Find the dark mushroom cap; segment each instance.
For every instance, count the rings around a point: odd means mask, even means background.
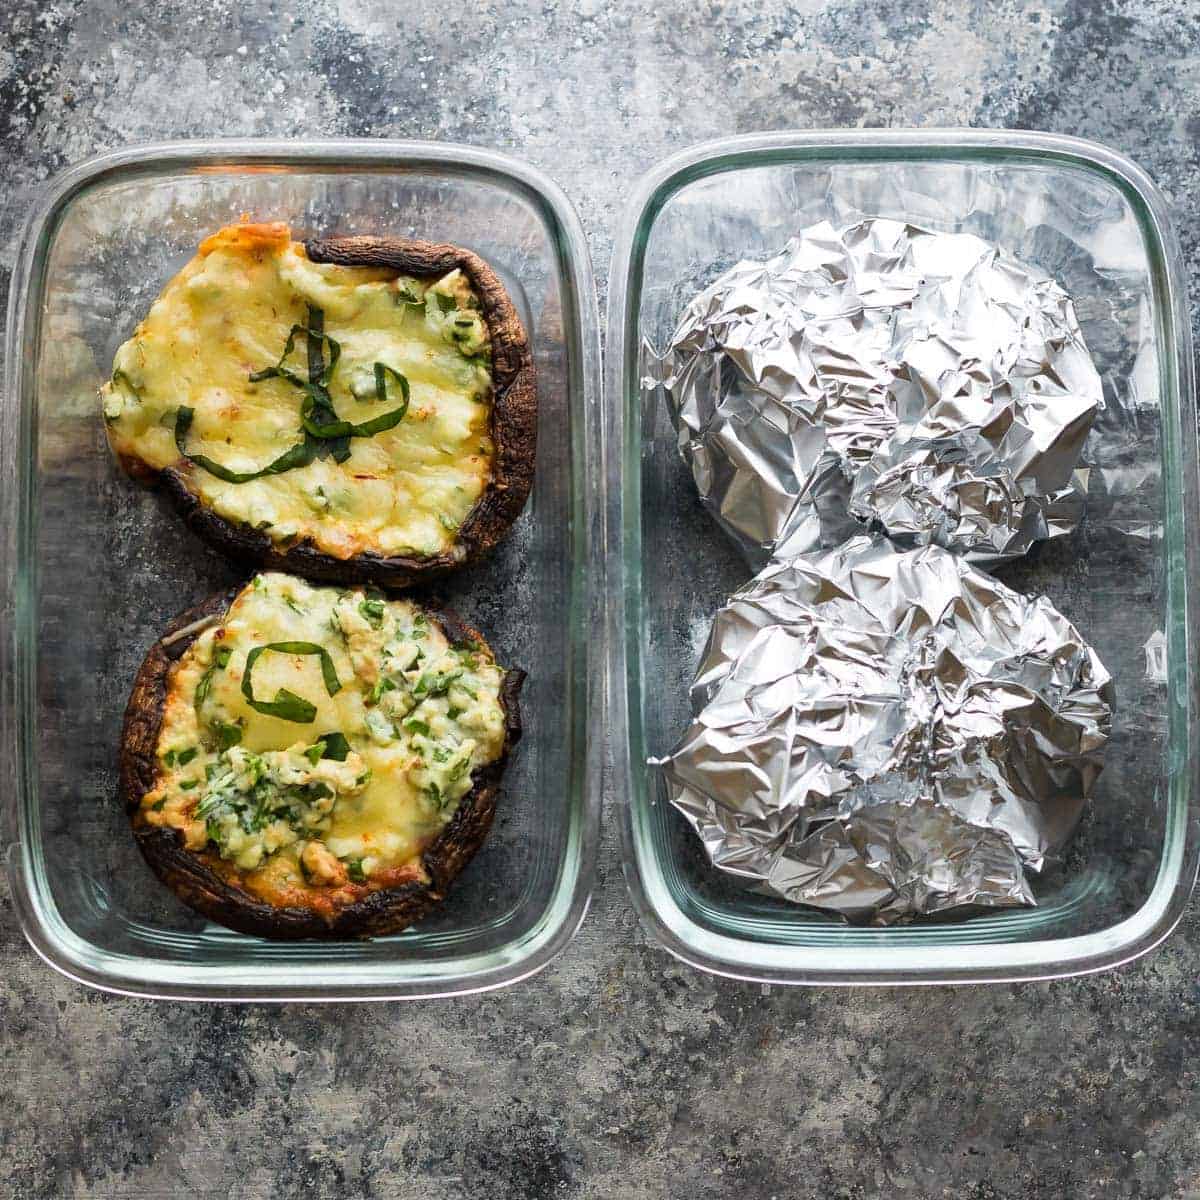
[[[162,485],[194,532],[230,556],[267,569],[293,573],[315,581],[349,584],[368,583],[397,590],[437,576],[481,557],[504,537],[524,507],[532,484],[535,465],[537,413],[536,377],[528,338],[509,296],[490,266],[471,251],[456,246],[392,237],[349,236],[309,240],[304,246],[310,261],[356,267],[384,267],[418,277],[441,276],[457,268],[467,276],[480,299],[482,315],[489,329],[492,359],[491,437],[495,450],[491,481],[459,529],[455,545],[447,552],[428,557],[390,556],[369,552],[341,559],[318,549],[306,538],[282,548],[264,532],[226,520],[205,506],[190,486],[193,464],[184,462],[156,471],[124,455],[121,464],[132,477]]]
[[[500,697],[505,713],[505,740],[499,758],[473,773],[473,786],[460,802],[452,819],[420,856],[428,881],[366,891],[362,898],[327,915],[312,908],[273,906],[238,886],[239,871],[210,850],[188,851],[180,829],[147,824],[139,818],[142,798],[155,786],[159,771],[157,749],[172,667],[213,619],[221,619],[241,589],[235,588],[212,596],[173,620],[147,655],[138,671],[124,718],[119,757],[119,790],[142,854],[159,879],[185,903],[207,917],[240,932],[273,939],[340,939],[379,936],[404,930],[443,900],[451,883],[476,853],[492,825],[500,779],[510,752],[521,736],[519,696],[525,673],[510,669],[503,678]],[[475,641],[487,645],[482,636],[451,610],[425,608],[450,642]]]

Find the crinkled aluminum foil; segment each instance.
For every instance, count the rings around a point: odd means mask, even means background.
[[[1110,728],[1114,686],[1098,656],[1046,598],[1025,598],[936,545],[901,551],[882,538],[860,536],[832,551],[773,562],[734,595],[717,614],[690,693],[695,718],[676,748],[661,761],[670,799],[699,833],[713,864],[762,891],[859,920],[883,924],[965,905],[996,907],[1034,903],[1023,868],[1036,869],[1070,837],[1100,771]]]
[[[826,221],[805,229],[772,260],[739,262],[691,301],[661,358],[650,355],[646,385],[661,385],[701,499],[756,564],[835,545],[869,527],[904,545],[940,544],[983,565],[1021,556],[1037,540],[1068,533],[1081,519],[1087,474],[1076,465],[1102,396],[1100,378],[1083,341],[1070,298],[1055,281],[975,236],[931,231],[894,220],[870,218],[837,229]]]

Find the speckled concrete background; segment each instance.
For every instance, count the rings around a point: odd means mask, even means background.
[[[627,901],[609,832],[591,916],[582,934],[550,970],[514,991],[435,1005],[260,1008],[165,1006],[93,995],[51,973],[23,944],[5,892],[0,897],[0,1194],[23,1197],[486,1197],[491,1200],[561,1197],[823,1200],[948,1196],[960,1200],[1200,1197],[1196,1053],[1200,1050],[1200,923],[1194,917],[1150,960],[1116,974],[1058,985],[910,993],[769,991],[691,974],[645,943]],[[578,204],[602,282],[625,180],[671,150],[713,135],[792,126],[1004,125],[1062,131],[1106,141],[1138,158],[1171,197],[1186,252],[1195,252],[1200,208],[1200,4],[1178,0],[747,0],[743,3],[418,4],[373,0],[309,0],[251,5],[170,0],[4,0],[0,31],[0,137],[6,166],[0,202],[0,279],[8,285],[14,229],[36,186],[52,172],[98,150],[158,137],[227,134],[418,136],[501,146],[550,171]]]

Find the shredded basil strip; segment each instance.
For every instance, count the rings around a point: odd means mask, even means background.
[[[217,668],[214,663],[205,671],[198,684],[194,696],[194,708],[198,712],[211,691],[214,674]]]
[[[403,419],[409,406],[410,390],[407,378],[397,371],[383,363],[375,362],[374,369],[376,400],[382,402],[387,400],[386,376],[390,374],[399,384],[403,402],[397,407],[372,419],[358,423],[338,419],[332,407],[328,407],[328,413],[334,417],[332,423],[310,396],[305,399],[301,411],[302,422],[306,432],[315,438],[370,437],[394,427]],[[315,418],[318,413],[322,418],[319,424]]]
[[[311,463],[316,455],[316,446],[306,441],[295,445],[263,468],[246,472],[236,472],[203,455],[189,453],[185,447],[186,437],[194,417],[194,409],[181,405],[177,410],[174,431],[174,439],[178,451],[183,458],[200,466],[222,480],[232,483],[244,483],[267,475],[278,474]]]
[[[304,392],[300,415],[303,439],[262,468],[238,473],[204,455],[188,453],[184,444],[194,418],[194,409],[180,405],[175,416],[174,439],[179,455],[228,483],[242,483],[309,465],[315,458],[329,456],[341,464],[350,456],[350,437],[370,437],[393,427],[403,419],[409,406],[410,390],[408,380],[393,368],[378,362],[374,364],[376,401],[387,401],[386,377],[389,373],[400,386],[403,399],[399,407],[359,424],[339,419],[328,389],[341,354],[341,344],[324,332],[324,311],[310,304],[306,324],[293,324],[277,364],[249,374],[250,383],[279,378]],[[303,333],[307,344],[307,380],[285,364],[295,351],[297,336]],[[330,349],[326,362],[325,345]]]
[[[261,701],[254,699],[247,700],[255,710],[291,723],[308,724],[315,720],[317,709],[312,703],[285,688],[279,688],[273,701]]]
[[[376,401],[385,403],[387,399],[386,380],[385,375],[390,374],[397,381],[401,389],[404,409],[406,410],[410,399],[410,390],[407,378],[399,372],[384,363],[376,362],[373,367],[376,392]]]
[[[294,324],[289,333],[283,353],[276,365],[249,374],[249,382],[259,382],[278,377],[305,389],[309,385],[327,387],[339,359],[341,351],[340,344],[323,331],[323,310],[309,305],[307,325]],[[301,333],[306,335],[309,379],[307,383],[284,364],[294,351],[296,336]],[[325,342],[330,346],[329,363],[324,362],[323,353]]]
[[[253,648],[248,654],[241,689],[248,703],[257,711],[294,723],[307,724],[315,720],[317,710],[313,704],[285,688],[280,688],[273,701],[258,700],[253,696],[252,677],[253,667],[263,652],[272,651],[281,653],[319,656],[326,689],[330,696],[337,694],[341,687],[332,659],[324,648],[314,643],[297,641],[272,643]]]
[[[340,352],[340,345],[330,339],[330,361],[327,369],[323,362],[324,324],[323,310],[310,305],[308,309],[309,324],[320,336],[308,338],[308,353],[309,385],[302,408],[302,425],[306,409],[311,409],[313,419],[318,427],[323,428],[336,424],[338,420],[328,389]],[[345,462],[351,454],[348,437],[341,436],[318,440],[316,452],[318,456],[331,455],[337,463]],[[306,440],[311,441],[313,435],[305,428]]]

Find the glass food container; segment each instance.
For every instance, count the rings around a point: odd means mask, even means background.
[[[444,995],[499,987],[533,974],[561,950],[584,917],[591,885],[598,828],[600,745],[587,731],[599,726],[603,670],[590,607],[604,592],[599,536],[604,480],[600,467],[598,324],[588,251],[577,217],[561,191],[539,171],[499,154],[447,144],[348,140],[323,142],[192,142],[121,150],[72,168],[50,183],[24,231],[12,287],[3,438],[6,611],[11,623],[4,645],[4,750],[9,873],[17,911],[30,942],[54,968],[92,986],[128,994],[197,999],[389,999]],[[208,923],[175,900],[142,862],[115,793],[116,747],[127,694],[139,662],[168,619],[213,591],[248,576],[193,537],[164,500],[124,477],[107,448],[95,392],[111,370],[112,354],[205,235],[242,217],[290,221],[295,236],[384,232],[467,245],[496,267],[530,332],[539,378],[540,405],[536,477],[531,501],[511,536],[488,559],[443,581],[434,590],[487,633],[502,662],[529,670],[522,703],[526,732],[506,775],[493,832],[441,907],[408,933],[369,941],[320,944],[261,941]]]
[[[745,979],[798,984],[940,983],[1050,978],[1101,970],[1142,955],[1168,935],[1182,913],[1197,872],[1196,652],[1197,471],[1192,350],[1180,255],[1160,192],[1137,166],[1106,148],[1063,137],[1011,131],[786,133],[746,136],[696,147],[652,169],[633,193],[616,240],[610,283],[608,331],[609,621],[609,726],[615,737],[617,807],[629,887],[647,930],[672,953],[700,969]],[[887,929],[849,927],[829,917],[743,890],[709,865],[698,839],[669,804],[645,758],[667,752],[687,725],[687,687],[716,607],[752,573],[699,503],[664,407],[645,400],[641,386],[644,346],[662,348],[688,299],[737,260],[776,252],[793,232],[823,218],[850,220],[856,215],[878,215],[980,235],[1056,276],[1073,296],[1086,340],[1103,377],[1105,404],[1089,442],[1090,508],[1079,530],[996,572],[1020,591],[1045,593],[1096,648],[1116,679],[1118,708],[1099,788],[1063,861],[1035,882],[1038,907]]]

